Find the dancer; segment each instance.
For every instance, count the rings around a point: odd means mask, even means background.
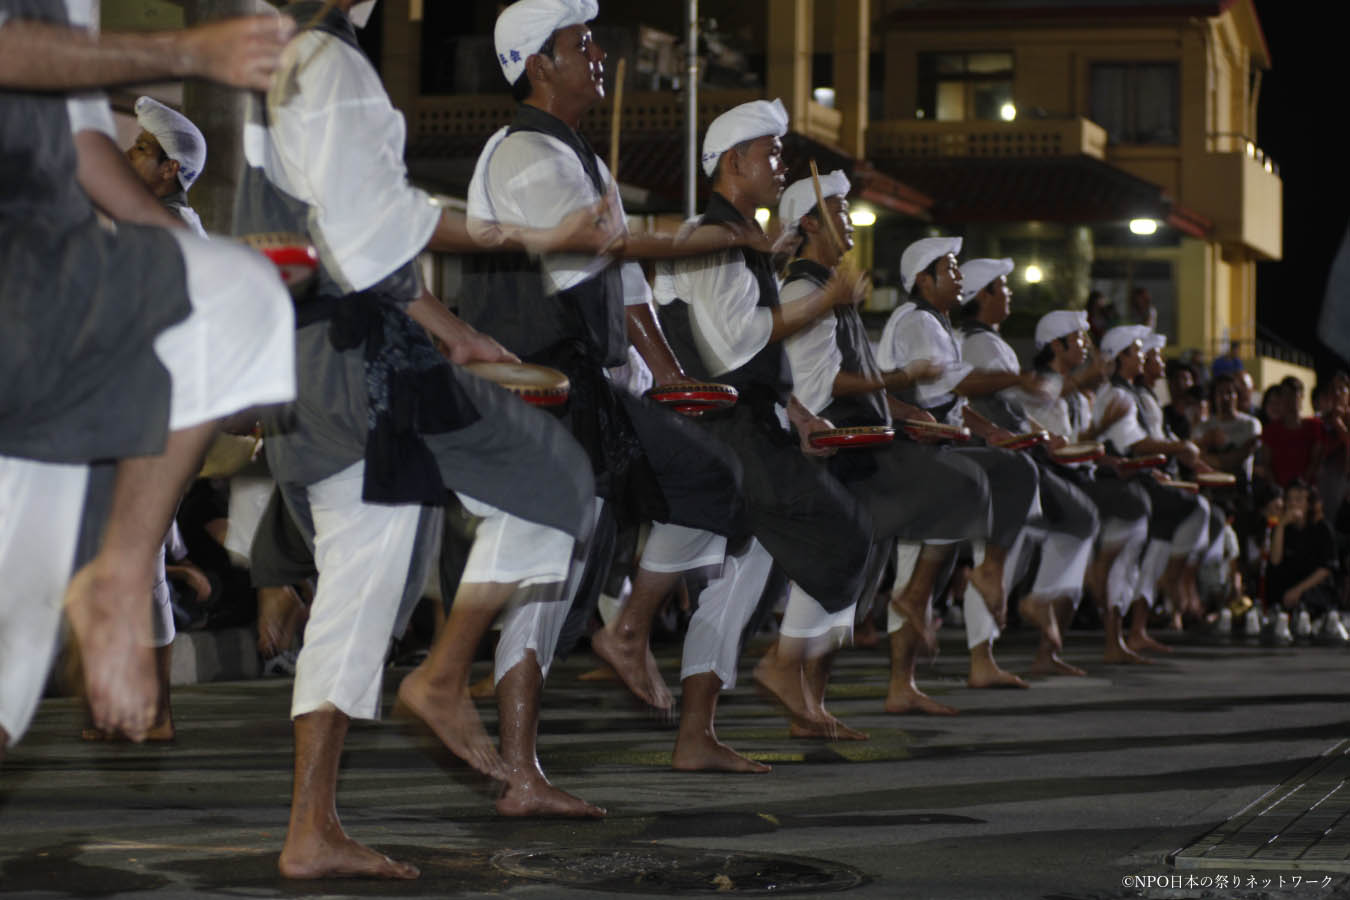
[[[989,444],[1010,438],[1010,433],[988,421],[969,406],[965,398],[1017,386],[1039,389],[1035,374],[978,373],[963,360],[960,342],[949,319],[961,296],[962,278],[956,254],[960,252],[961,238],[934,237],[913,242],[901,255],[900,267],[902,282],[911,299],[893,312],[884,328],[877,355],[883,368],[901,368],[917,360],[927,360],[943,367],[942,377],[899,393],[946,424],[966,426]],[[1038,512],[1038,470],[1024,455],[989,447],[952,449],[984,469],[991,491],[991,527],[987,541],[971,543],[975,562],[965,594],[964,605],[970,666],[967,682],[970,687],[1028,687],[1025,681],[997,666],[991,647],[1006,622],[1006,559],[1024,525]],[[903,628],[907,619],[893,610],[888,628],[892,633]]]
[[[155,674],[148,633],[154,562],[180,494],[197,467],[220,418],[248,406],[285,401],[294,395],[290,302],[270,263],[241,247],[200,241],[154,201],[111,143],[112,173],[77,153],[65,91],[192,75],[250,88],[264,87],[294,22],[273,16],[241,19],[156,35],[101,37],[68,25],[59,4],[4,0],[0,7],[0,138],[7,164],[0,174],[0,299],[6,321],[0,375],[7,387],[0,413],[0,493],[7,501],[0,523],[0,573],[9,599],[0,610],[0,753],[26,730],[46,680],[64,606],[83,662],[85,687],[95,727],[141,740],[157,714]],[[99,225],[91,197],[115,215],[123,211],[105,197],[130,185],[135,211],[112,232]],[[117,461],[91,477],[90,460]],[[80,175],[96,188],[82,190]],[[175,227],[145,227],[142,220]]]

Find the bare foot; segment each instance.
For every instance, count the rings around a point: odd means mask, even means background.
[[[1068,663],[1057,653],[1052,653],[1047,656],[1038,655],[1028,672],[1033,675],[1053,675],[1086,676],[1086,671]]]
[[[349,838],[339,827],[337,834],[325,837],[310,833],[305,837],[296,838],[288,834],[280,856],[278,867],[283,877],[294,879],[314,879],[334,877],[364,877],[409,880],[419,878],[420,872],[415,866],[395,861]]]
[[[606,816],[606,810],[559,789],[551,784],[536,766],[529,768],[512,768],[507,778],[505,791],[496,802],[496,809],[501,815],[523,817],[566,817],[599,818]]]
[[[917,713],[940,716],[954,716],[959,714],[958,709],[940,703],[914,686],[899,687],[892,683],[885,701],[885,712],[893,714],[904,714]]]
[[[738,753],[709,734],[704,733],[697,736],[689,736],[681,733],[676,742],[672,762],[673,769],[684,771],[717,771],[758,774],[770,772],[772,767],[757,762]]]
[[[142,585],[137,573],[114,574],[96,569],[97,561],[81,568],[72,578],[65,597],[65,610],[74,634],[87,700],[96,729],[121,732],[134,741],[142,741],[155,718],[159,693],[153,652],[149,644],[149,584]]]
[[[822,739],[834,741],[864,741],[869,740],[868,734],[849,727],[836,717],[828,713],[824,713],[825,719],[821,721],[815,721],[792,719],[789,733],[791,738]]]
[[[458,691],[439,689],[431,685],[420,667],[407,676],[399,686],[394,717],[409,714],[419,719],[430,728],[448,749],[478,771],[493,778],[504,780],[508,774],[508,769],[484,729],[467,689]]]
[[[1126,642],[1129,648],[1137,653],[1141,653],[1145,651],[1164,653],[1170,653],[1174,651],[1168,646],[1161,643],[1146,633],[1136,633],[1129,636]]]
[[[783,666],[776,663],[777,655],[771,650],[756,666],[752,674],[752,678],[758,689],[768,699],[783,707],[792,719],[809,722],[818,720],[811,713],[804,688],[801,667],[796,665]]]
[[[591,637],[592,650],[613,669],[618,677],[637,698],[661,711],[670,711],[673,707],[674,699],[663,679],[645,636],[634,633],[623,633],[606,627],[595,632]]]
[[[1121,643],[1118,642],[1112,645],[1108,645],[1104,652],[1103,661],[1108,664],[1150,664],[1151,660],[1147,659]]]
[[[292,648],[301,626],[308,618],[308,611],[295,590],[289,586],[260,588],[257,593],[258,611],[257,629],[258,633],[257,645],[260,654],[266,659]]]
[[[993,563],[987,555],[985,560],[978,566],[971,569],[969,577],[970,583],[980,595],[991,615],[1000,629],[1006,628],[1007,611],[1006,597],[1003,590],[1001,567]]]
[[[969,687],[974,689],[993,688],[1008,688],[1025,689],[1029,688],[1029,684],[1019,677],[1002,669],[997,664],[992,662],[977,665],[973,660],[967,683]]]

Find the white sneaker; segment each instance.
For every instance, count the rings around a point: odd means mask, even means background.
[[[1323,623],[1321,636],[1326,642],[1338,645],[1343,645],[1350,642],[1350,632],[1348,632],[1337,611],[1328,611]]]
[[[1312,624],[1310,614],[1306,609],[1299,611],[1294,622],[1294,635],[1300,639],[1307,639],[1312,633]]]
[[[1262,630],[1262,622],[1260,612],[1254,606],[1248,610],[1243,620],[1243,631],[1246,636],[1251,637],[1259,636]]]
[[[1231,635],[1233,627],[1233,619],[1231,610],[1226,607],[1220,610],[1212,631],[1215,635],[1226,636]]]
[[[1286,646],[1293,643],[1294,639],[1290,631],[1290,621],[1288,613],[1281,611],[1276,616],[1273,623],[1272,634],[1272,638],[1277,645]]]

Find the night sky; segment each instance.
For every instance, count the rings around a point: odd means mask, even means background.
[[[1284,260],[1258,265],[1258,319],[1261,326],[1296,347],[1314,355],[1320,371],[1342,365],[1316,338],[1316,324],[1331,262],[1350,217],[1350,181],[1347,177],[1347,138],[1334,136],[1337,129],[1344,127],[1347,78],[1335,63],[1347,54],[1342,31],[1317,20],[1313,5],[1275,0],[1255,0],[1270,49],[1273,69],[1264,75],[1258,111],[1258,143],[1280,166],[1284,192]]]

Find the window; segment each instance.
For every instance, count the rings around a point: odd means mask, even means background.
[[[918,117],[940,121],[997,120],[1004,118],[1004,107],[1012,103],[1013,56],[1011,52],[982,52],[922,53],[919,57],[919,94]]]
[[[1107,130],[1110,144],[1175,145],[1179,143],[1178,100],[1178,67],[1176,63],[1098,63],[1091,66],[1091,119]]]

